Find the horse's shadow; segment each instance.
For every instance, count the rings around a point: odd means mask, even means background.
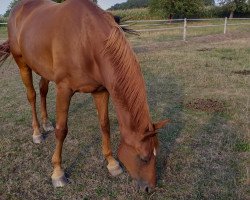
[[[166,164],[170,153],[172,149],[177,138],[178,138],[181,131],[185,124],[182,115],[184,94],[183,93],[183,89],[180,80],[173,76],[167,75],[163,78],[157,80],[157,75],[147,72],[148,79],[149,79],[147,87],[148,89],[148,99],[150,108],[153,118],[157,118],[158,121],[168,118],[172,121],[159,131],[158,135],[159,141],[159,152],[157,160],[157,166],[158,180],[163,180],[166,168]]]

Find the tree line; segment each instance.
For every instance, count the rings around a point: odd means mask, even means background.
[[[149,6],[149,0],[127,0],[127,2],[119,3],[118,3],[114,5],[110,8],[108,9],[111,10],[120,10],[136,8],[144,8]]]
[[[190,17],[231,17],[231,18],[235,16],[240,17],[250,17],[250,0],[217,0],[215,3],[215,0],[127,0],[127,2],[116,4],[109,9],[110,10],[126,9],[137,8],[148,7],[151,14],[153,15],[157,15],[162,18],[171,17],[179,18]]]

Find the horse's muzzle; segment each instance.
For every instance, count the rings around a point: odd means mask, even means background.
[[[153,192],[155,187],[151,186],[147,183],[144,181],[139,180],[141,181],[136,181],[136,185],[138,190],[143,191],[141,192],[152,193]]]

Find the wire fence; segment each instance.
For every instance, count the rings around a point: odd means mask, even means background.
[[[189,31],[189,30],[194,29],[201,29],[215,27],[220,27],[222,28],[221,33],[226,34],[228,31],[228,27],[231,26],[248,26],[248,24],[250,28],[250,18],[236,18],[230,19],[226,17],[227,18],[222,18],[200,19],[186,19],[188,18],[183,19],[161,20],[132,20],[124,22],[122,26],[131,28],[132,29],[140,33],[149,32],[162,32],[170,30],[182,30],[181,35],[182,33],[182,39],[186,42]]]

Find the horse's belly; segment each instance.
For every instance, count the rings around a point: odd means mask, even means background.
[[[77,92],[86,93],[91,93],[97,91],[98,91],[102,88],[103,88],[102,84],[99,83],[94,80],[87,78],[85,79],[83,79],[80,81],[79,82],[74,80],[73,83],[71,80],[70,83],[71,87],[73,91]]]
[[[102,87],[100,86],[99,86],[88,85],[84,86],[78,89],[77,91],[83,93],[91,93],[96,91],[100,88]]]

